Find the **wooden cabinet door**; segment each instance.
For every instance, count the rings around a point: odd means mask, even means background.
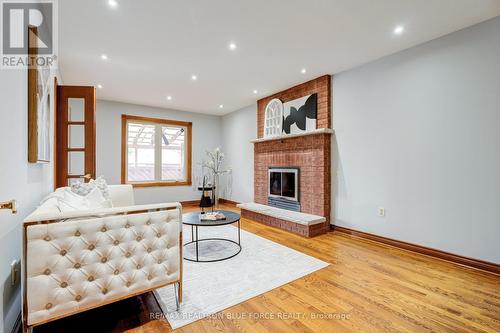
[[[95,98],[95,88],[87,86],[74,86],[58,85],[57,90],[56,140],[55,141],[56,156],[55,175],[55,188],[69,186],[74,182],[83,180],[87,181],[91,178],[95,178],[96,163],[95,132],[95,111],[96,107]]]

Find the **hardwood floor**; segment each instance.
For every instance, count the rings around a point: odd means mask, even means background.
[[[332,232],[310,239],[305,238],[248,220],[242,220],[242,228],[253,233],[328,262],[330,266],[293,282],[225,310],[217,316],[201,320],[176,330],[176,332],[344,332],[348,331],[375,332],[500,332],[500,276],[456,265],[451,263],[344,234]],[[150,319],[150,314],[161,313],[154,297],[150,293],[110,305],[35,328],[34,333],[98,332],[154,333],[171,331],[169,324],[163,319]],[[261,313],[268,318],[256,318]],[[224,209],[235,209],[228,205]],[[186,207],[184,211],[195,210]]]

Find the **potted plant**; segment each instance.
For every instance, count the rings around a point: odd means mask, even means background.
[[[231,168],[225,169],[224,170],[222,166],[224,158],[224,154],[218,146],[215,150],[211,151],[206,151],[207,159],[202,162],[202,167],[207,168],[210,172],[212,176],[212,182],[214,198],[214,202],[215,206],[218,206],[219,196],[219,176],[227,173],[231,172]]]

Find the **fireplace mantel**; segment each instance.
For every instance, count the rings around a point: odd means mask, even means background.
[[[258,138],[250,141],[253,143],[256,143],[270,141],[279,140],[283,140],[291,138],[306,136],[322,134],[334,134],[334,130],[329,128],[320,128],[313,131],[301,133],[299,134],[290,134],[273,137],[263,138]]]

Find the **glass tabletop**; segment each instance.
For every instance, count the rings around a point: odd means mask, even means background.
[[[214,210],[214,212],[220,212],[224,214],[227,219],[214,221],[206,220],[200,220],[200,216],[201,212],[200,211],[183,214],[182,223],[187,225],[202,226],[216,226],[229,224],[237,222],[240,218],[240,214],[233,212],[225,210]]]

